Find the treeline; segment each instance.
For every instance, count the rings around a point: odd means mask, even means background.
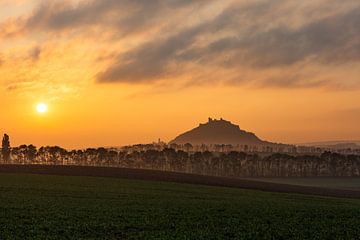
[[[360,176],[360,155],[345,155],[337,153],[325,152],[318,156],[312,155],[294,156],[286,154],[278,153],[262,157],[257,154],[233,151],[224,153],[207,151],[201,152],[189,152],[167,148],[160,150],[156,150],[152,149],[144,151],[116,151],[103,148],[89,148],[85,150],[78,150],[68,151],[58,146],[37,148],[32,145],[23,145],[9,149],[11,154],[1,158],[2,163],[15,164],[31,164],[64,165],[103,166],[112,167],[135,168],[149,169],[190,173],[208,175],[234,177],[283,177],[296,176],[300,177],[317,176]]]

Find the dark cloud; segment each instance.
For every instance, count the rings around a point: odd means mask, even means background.
[[[26,21],[25,26],[25,30],[38,29],[45,29],[53,31],[81,28],[88,25],[100,25],[104,28],[109,27],[116,27],[117,31],[125,33],[142,30],[159,18],[162,22],[166,17],[167,13],[174,12],[184,7],[205,4],[196,1],[182,0],[171,0],[169,1],[155,0],[150,1],[146,0],[93,0],[89,1],[83,1],[76,5],[67,1],[44,1]]]
[[[187,55],[194,53],[204,56],[213,56],[225,52],[230,52],[235,53],[231,61],[234,65],[250,63],[258,67],[266,67],[282,65],[290,65],[303,60],[309,57],[315,57],[318,61],[333,62],[337,62],[360,61],[360,27],[360,7],[344,14],[325,18],[308,24],[296,29],[292,29],[285,26],[276,27],[269,30],[256,32],[243,36],[241,34],[225,37],[212,42],[205,48],[200,51],[196,49],[189,49]]]
[[[104,82],[112,82],[116,81],[129,82],[150,81],[155,79],[164,77],[167,73],[172,74],[172,72],[168,72],[168,66],[173,62],[178,64],[178,51],[185,49],[193,43],[197,34],[201,33],[204,26],[199,26],[182,31],[173,36],[160,40],[147,42],[134,50],[130,51],[124,55],[120,55],[115,63],[105,71],[98,74],[98,80]]]
[[[258,66],[287,65],[301,61],[309,57],[313,57],[320,61],[325,61],[326,63],[335,62],[341,63],[351,61],[360,61],[360,7],[343,15],[325,18],[319,21],[313,22],[298,29],[278,28],[262,33],[258,34],[251,38],[239,42],[239,47],[247,49],[247,56],[254,58],[253,56],[261,56],[261,58],[255,58],[254,64]]]
[[[160,38],[153,39],[134,49],[124,54],[120,55],[112,65],[98,76],[99,82],[133,82],[152,81],[183,72],[181,68],[188,63],[204,65],[211,67],[236,68],[242,66],[263,69],[275,67],[286,67],[310,59],[314,62],[322,64],[329,64],[333,63],[344,64],[351,62],[360,61],[360,7],[347,12],[319,19],[296,28],[292,28],[286,25],[280,25],[270,28],[261,28],[250,24],[249,32],[243,30],[247,28],[241,26],[247,18],[255,19],[264,14],[264,10],[274,6],[268,1],[261,4],[236,8],[232,6],[216,17],[208,21],[182,31],[164,39]],[[288,76],[289,81],[271,79],[271,85],[278,85],[299,86],[304,84],[299,77]],[[215,37],[213,41],[204,46],[196,43],[198,39],[205,36]],[[232,31],[230,35],[215,39],[224,30]],[[321,85],[324,81],[308,82],[307,86]]]

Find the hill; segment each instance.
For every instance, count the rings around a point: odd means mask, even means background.
[[[359,149],[360,147],[360,141],[354,140],[346,140],[342,141],[333,141],[317,142],[309,143],[297,144],[299,145],[316,147],[334,149],[334,150],[339,149]]]
[[[222,119],[219,120],[215,119],[209,118],[207,123],[203,124],[199,124],[199,126],[178,136],[173,140],[169,143],[183,144],[188,143],[195,145],[206,144],[204,145],[217,144],[225,144],[238,145],[247,144],[251,145],[270,144],[269,142],[264,141],[257,137],[254,133],[243,130],[237,125],[233,124],[229,121]]]

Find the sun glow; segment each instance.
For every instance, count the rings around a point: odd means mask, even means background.
[[[48,106],[44,103],[40,103],[38,104],[37,104],[36,108],[37,112],[42,114],[47,112],[48,108]]]

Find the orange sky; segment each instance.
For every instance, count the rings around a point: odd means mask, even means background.
[[[168,141],[180,133],[206,121],[208,117],[225,118],[266,140],[287,143],[360,139],[360,29],[360,4],[356,1],[325,0],[309,1],[240,1],[187,1],[183,0],[161,1],[129,1],[125,0],[56,1],[0,0],[0,133],[9,133],[13,144],[60,145],[69,148],[79,148],[91,146],[118,146],[127,144],[152,142],[159,138]],[[36,105],[39,101],[48,104],[48,112],[40,115],[36,110]]]

